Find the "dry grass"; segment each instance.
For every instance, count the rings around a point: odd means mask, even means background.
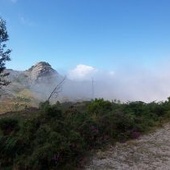
[[[11,112],[20,111],[26,109],[28,107],[37,107],[38,105],[38,103],[37,102],[33,100],[29,100],[27,101],[21,100],[17,98],[13,99],[15,98],[11,99],[6,99],[0,102],[0,114],[3,114],[7,112]]]
[[[4,96],[1,97],[0,104],[0,114],[6,113],[7,112],[11,112],[20,111],[25,109],[29,107],[36,107],[38,106],[40,101],[34,93],[28,89],[23,89],[19,91],[18,91],[15,96],[8,95]]]

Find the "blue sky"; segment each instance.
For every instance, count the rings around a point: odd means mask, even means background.
[[[170,53],[170,9],[170,0],[138,0],[140,1],[132,0],[54,0],[49,1],[45,0],[0,0],[0,14],[7,22],[7,26],[10,38],[10,42],[8,45],[13,51],[11,54],[12,61],[8,64],[13,68],[24,69],[37,62],[43,60],[48,61],[53,67],[57,68],[68,69],[78,64],[85,64],[106,69],[113,69],[125,64],[126,65],[142,64],[145,66],[152,66],[162,58],[168,58]]]
[[[100,72],[117,73],[130,75],[135,72],[140,72],[140,76],[144,73],[149,74],[152,72],[156,74],[165,67],[166,63],[169,62],[170,56],[170,0],[47,0],[0,0],[0,16],[7,21],[7,27],[10,38],[8,45],[12,50],[11,57],[12,61],[7,63],[7,67],[19,70],[24,70],[36,63],[40,61],[48,61],[55,69],[65,73],[74,74],[69,77],[83,74],[93,73],[97,70]]]

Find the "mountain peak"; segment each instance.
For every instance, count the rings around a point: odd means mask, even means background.
[[[42,62],[39,62],[37,63],[27,70],[27,72],[30,76],[30,78],[34,81],[40,80],[42,77],[51,76],[58,74],[56,70],[54,70],[48,62],[40,61]]]
[[[47,62],[42,61],[40,62],[39,62],[34,65],[30,68],[29,67],[28,71],[32,71],[36,69],[42,70],[43,69],[48,69],[46,68],[51,69],[52,69],[51,65]]]

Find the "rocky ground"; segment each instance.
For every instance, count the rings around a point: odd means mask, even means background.
[[[92,157],[90,163],[84,168],[87,170],[170,170],[170,124],[166,124],[161,128],[147,135],[142,136],[138,139],[129,141],[125,143],[118,143],[114,146],[109,147],[108,149],[104,151],[100,151],[100,150]]]

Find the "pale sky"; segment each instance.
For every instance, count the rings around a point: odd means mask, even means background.
[[[163,99],[170,94],[169,85],[170,87],[170,71],[168,63],[170,62],[170,0],[47,0],[0,0],[0,16],[6,21],[10,40],[7,45],[12,49],[11,57],[11,61],[7,63],[7,67],[12,69],[23,70],[27,69],[39,61],[45,61],[52,65],[52,67],[63,74],[67,74],[69,78],[77,80],[90,79],[93,77],[100,79],[105,78],[110,79],[110,75],[115,80],[120,83],[118,86],[123,88],[122,91],[130,91],[130,87],[142,86],[137,92],[143,94],[140,90],[146,90],[149,96],[155,94],[153,98],[159,99]],[[148,93],[150,88],[153,94]],[[136,83],[133,86],[131,83]]]

